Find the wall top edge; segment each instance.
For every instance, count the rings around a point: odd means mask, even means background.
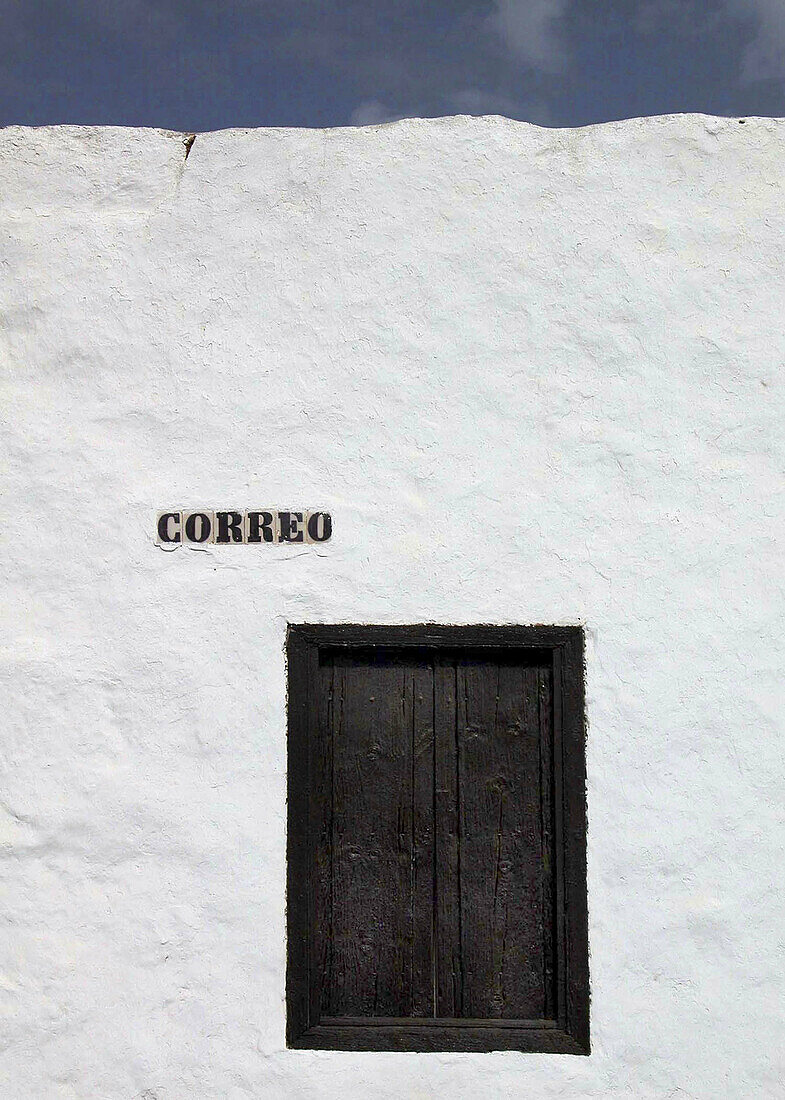
[[[201,131],[190,131],[161,127],[65,123],[36,125],[9,124],[0,128],[0,143],[26,135],[41,135],[87,137],[102,135],[155,135],[162,138],[181,141],[187,137],[205,138],[215,135],[240,135],[288,133],[317,134],[372,132],[381,130],[434,129],[498,126],[557,134],[598,130],[640,130],[676,123],[697,122],[725,125],[752,124],[775,128],[785,123],[785,116],[717,115],[700,112],[674,112],[654,115],[634,116],[575,126],[545,126],[496,114],[478,115],[456,114],[424,117],[414,116],[386,122],[328,127],[292,127],[280,126],[230,127]]]
[[[36,127],[11,126],[0,129],[0,215],[15,219],[63,214],[84,217],[125,214],[133,217],[180,208],[192,213],[202,204],[270,211],[285,193],[287,202],[312,207],[315,196],[334,186],[337,194],[376,195],[375,202],[387,202],[385,195],[412,188],[446,196],[457,179],[467,188],[473,180],[487,205],[505,190],[534,187],[534,206],[555,180],[572,190],[589,188],[600,194],[611,194],[619,185],[619,168],[658,195],[667,184],[716,175],[721,180],[742,177],[748,187],[778,186],[785,139],[785,119],[762,117],[742,118],[692,114],[672,114],[628,119],[575,128],[548,128],[499,116],[453,116],[407,119],[378,125],[324,129],[266,128],[221,130],[198,134],[150,128],[63,125]]]

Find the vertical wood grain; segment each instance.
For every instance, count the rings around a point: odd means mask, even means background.
[[[412,661],[409,675],[412,695],[411,716],[412,751],[411,755],[412,775],[411,787],[412,791],[411,938],[411,1001],[410,1016],[415,1017],[429,1017],[435,1014],[434,981],[434,918],[433,907],[434,885],[433,773],[434,755],[434,716],[433,668],[431,662]]]
[[[540,740],[539,669],[531,663],[471,656],[456,662],[456,744],[459,798],[461,951],[464,981],[462,1016],[481,1018],[543,1018],[545,1014],[545,957],[546,917],[543,907],[543,847]]]
[[[392,1017],[430,1014],[432,873],[430,799],[432,689],[428,670],[384,655],[365,660],[336,654],[322,669],[322,689],[331,692],[332,706],[323,718],[331,745],[330,874],[329,899],[322,902],[329,915],[329,966],[320,1003],[323,1015]]]
[[[461,861],[459,760],[457,748],[456,705],[456,677],[455,662],[450,657],[436,653],[434,657],[434,834],[435,838],[434,867],[435,973],[435,1016],[455,1019],[463,1015],[464,974],[463,970],[461,912]]]
[[[590,1048],[589,1023],[590,985],[587,934],[588,928],[586,846],[586,802],[584,644],[583,631],[575,630],[560,651],[559,657],[555,664],[560,666],[561,732],[561,752],[563,775],[563,851],[564,861],[563,944],[565,985],[565,1026],[586,1053]]]
[[[542,863],[540,879],[543,922],[543,981],[544,997],[543,1018],[555,1020],[557,1012],[557,996],[556,985],[558,977],[557,957],[558,951],[555,905],[555,887],[556,867],[554,845],[554,819],[555,813],[553,781],[553,678],[552,667],[546,664],[538,668],[536,673],[537,707],[538,711],[540,771],[540,816],[542,832],[541,859]]]

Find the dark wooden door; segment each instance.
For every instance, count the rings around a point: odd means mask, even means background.
[[[563,693],[553,691],[558,664],[548,646],[375,644],[331,645],[328,637],[298,658],[297,643],[290,650],[290,767],[289,970],[290,1040],[310,1033],[313,1045],[416,1049],[492,1049],[499,1042],[486,1028],[497,1024],[506,1044],[526,1049],[536,1031],[547,1038],[530,1049],[573,1049],[557,1042],[567,1013],[565,972],[561,973],[558,907],[564,872],[559,848],[564,795],[555,739]]]

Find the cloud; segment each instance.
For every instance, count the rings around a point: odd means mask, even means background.
[[[349,125],[355,126],[374,125],[397,121],[406,116],[396,112],[378,100],[370,99],[361,102],[351,113],[349,119]]]
[[[475,116],[500,115],[515,119],[522,119],[543,126],[554,125],[553,115],[547,103],[541,99],[531,99],[517,100],[502,93],[475,88],[464,88],[444,95],[435,110],[436,116],[458,114]],[[350,114],[348,124],[354,126],[377,125],[414,117],[433,117],[434,111],[423,112],[411,111],[405,112],[395,111],[385,103],[375,99],[369,99],[361,102]]]
[[[727,0],[730,13],[753,22],[754,34],[743,50],[740,69],[740,80],[745,84],[785,78],[785,0]]]
[[[453,93],[448,97],[450,106],[453,110],[463,114],[474,115],[482,115],[493,114],[510,115],[518,109],[518,104],[510,97],[500,93],[474,88],[464,88]]]
[[[721,17],[715,5],[705,0],[640,0],[633,17],[632,24],[636,33],[645,36],[662,35],[671,40],[675,37],[691,39],[703,36]]]
[[[730,44],[738,59],[738,78],[743,86],[763,81],[785,79],[785,0],[676,0],[641,0],[634,21],[635,30],[641,35],[709,41],[715,42],[709,49]],[[729,73],[725,83],[732,83]]]
[[[510,52],[516,57],[536,69],[549,73],[558,73],[566,67],[567,53],[564,43],[560,23],[566,12],[568,0],[495,0],[494,10],[489,18],[488,25],[501,39]]]
[[[521,119],[545,126],[553,125],[553,115],[547,103],[540,99],[515,99],[502,93],[474,88],[466,88],[453,93],[447,97],[449,112],[476,116],[487,115],[500,115],[515,119]]]

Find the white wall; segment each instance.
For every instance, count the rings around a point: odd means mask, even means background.
[[[3,367],[4,541],[2,873],[5,877],[0,996],[5,1018],[0,1091],[7,1100],[189,1100],[399,1098],[747,1098],[785,1095],[783,624],[782,500],[785,121],[680,116],[553,132],[497,118],[411,121],[367,129],[230,131],[197,137],[186,163],[181,134],[113,129],[7,129],[0,136],[0,352]],[[285,703],[284,635],[287,621],[422,622],[586,623],[588,634],[589,883],[593,1052],[591,1057],[311,1053],[284,1049]],[[328,508],[335,518],[332,542],[315,547],[241,547],[165,553],[154,545],[155,510],[187,506]]]

